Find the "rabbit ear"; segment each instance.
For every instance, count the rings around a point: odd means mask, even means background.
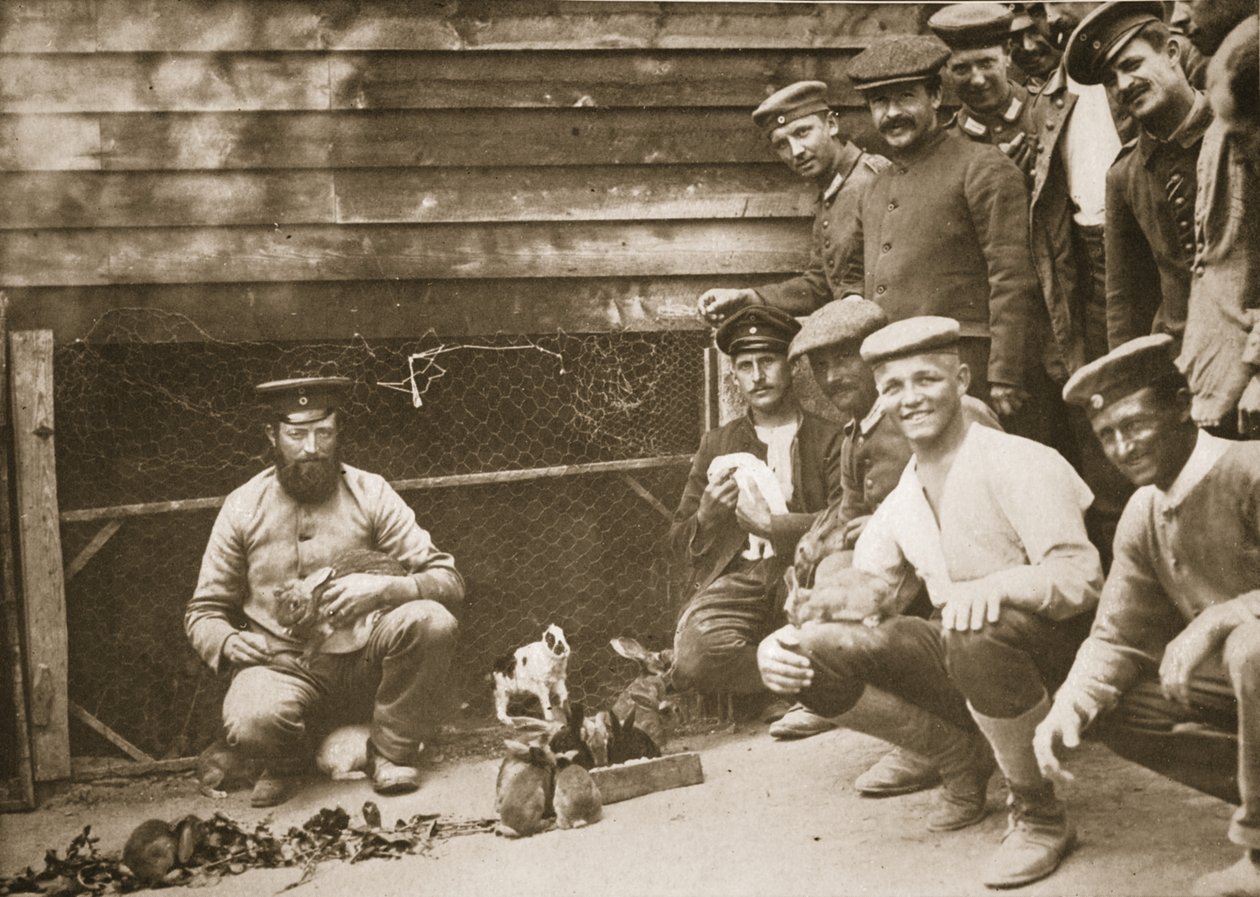
[[[186,865],[192,858],[200,842],[202,821],[196,815],[190,815],[179,821],[175,832],[177,841],[176,852],[177,863],[181,866]]]
[[[505,739],[504,744],[509,754],[520,759],[528,759],[530,754],[530,750],[529,746],[519,741],[509,739]]]
[[[648,652],[636,639],[625,637],[617,637],[610,640],[611,647],[621,656],[638,662],[646,662],[648,658]]]
[[[631,708],[622,721],[622,726],[627,729],[633,728],[637,710],[637,705],[632,705]]]

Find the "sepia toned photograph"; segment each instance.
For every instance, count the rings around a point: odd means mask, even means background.
[[[1260,897],[1260,5],[1254,0],[945,3],[752,0],[0,0],[0,894],[576,895],[711,897]]]

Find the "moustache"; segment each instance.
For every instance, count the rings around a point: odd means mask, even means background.
[[[913,119],[905,116],[895,116],[897,117],[888,118],[881,122],[878,130],[883,133],[902,127],[913,127],[914,123]]]
[[[1131,88],[1123,92],[1120,97],[1121,104],[1126,105],[1131,105],[1134,101],[1148,90],[1147,86],[1143,85],[1139,85]]]

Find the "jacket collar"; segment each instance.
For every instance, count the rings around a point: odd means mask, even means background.
[[[1195,90],[1194,103],[1186,118],[1167,139],[1162,140],[1152,135],[1143,128],[1139,132],[1137,148],[1144,165],[1149,165],[1152,157],[1159,148],[1174,143],[1184,149],[1188,149],[1201,140],[1205,131],[1215,117],[1204,93]]]
[[[862,150],[850,141],[845,141],[831,181],[823,191],[823,200],[831,199],[837,194],[862,157]]]
[[[937,131],[917,146],[907,151],[894,154],[894,162],[903,170],[930,156],[951,135],[945,127],[938,127]]]
[[[1008,102],[1002,110],[988,113],[976,113],[964,106],[960,107],[957,113],[957,120],[963,132],[976,139],[987,139],[994,124],[999,121],[1011,124],[1019,120],[1028,99],[1028,92],[1021,86],[1013,82],[1008,82],[1011,91]]]

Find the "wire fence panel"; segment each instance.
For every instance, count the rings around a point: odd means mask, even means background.
[[[490,686],[485,679],[495,657],[539,636],[549,622],[561,624],[573,647],[568,680],[575,699],[606,700],[631,673],[606,644],[615,635],[630,634],[656,647],[669,643],[675,613],[663,540],[700,432],[705,334],[693,332],[569,334],[459,338],[429,334],[413,339],[303,343],[227,343],[211,340],[179,315],[130,310],[106,316],[87,339],[59,347],[55,355],[57,461],[70,647],[70,698],[111,730],[154,758],[188,756],[214,737],[226,680],[208,671],[188,646],[181,622],[220,499],[271,461],[252,387],[263,380],[312,375],[343,375],[357,383],[344,413],[342,458],[393,481],[439,547],[452,553],[469,586],[450,698],[475,718],[490,716]],[[72,724],[72,752],[77,756],[113,752],[90,727]],[[169,339],[151,341],[156,320]],[[148,342],[129,341],[142,327]]]

